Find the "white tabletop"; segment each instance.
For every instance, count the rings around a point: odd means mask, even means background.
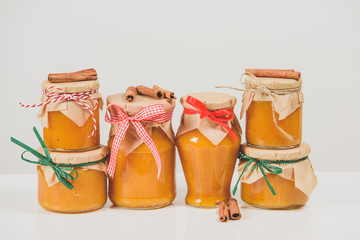
[[[239,201],[242,217],[240,221],[232,221],[225,223],[219,223],[217,209],[200,209],[186,206],[184,202],[186,191],[186,184],[183,176],[179,174],[177,178],[177,197],[171,206],[155,210],[131,210],[111,207],[110,200],[103,209],[93,212],[81,214],[57,214],[42,209],[37,203],[37,175],[0,175],[0,239],[43,239],[47,240],[66,239],[127,239],[259,239],[289,239],[293,240],[298,239],[360,239],[360,172],[322,172],[317,174],[319,183],[306,206],[296,210],[264,210],[253,208]]]

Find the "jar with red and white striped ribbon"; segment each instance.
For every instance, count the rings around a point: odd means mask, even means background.
[[[171,204],[174,199],[176,194],[174,173],[175,169],[175,141],[171,123],[172,115],[175,104],[175,99],[157,99],[150,97],[141,95],[137,95],[132,102],[127,102],[125,98],[125,94],[116,94],[107,97],[107,110],[105,119],[107,123],[111,123],[111,127],[108,144],[110,150],[107,171],[110,179],[109,184],[109,198],[115,205],[129,208],[144,209],[150,209],[163,207]]]
[[[103,105],[102,97],[98,91],[99,87],[99,81],[97,80],[57,83],[51,83],[47,80],[42,82],[42,97],[40,103],[31,105],[19,104],[24,108],[32,108],[39,107],[38,118],[43,128],[43,136],[45,144],[50,150],[57,151],[84,151],[96,148],[100,146],[99,122],[99,109],[102,109]]]

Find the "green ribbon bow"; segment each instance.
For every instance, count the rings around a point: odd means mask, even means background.
[[[258,167],[263,175],[266,182],[273,195],[277,195],[274,189],[270,183],[265,173],[264,169],[268,171],[269,173],[274,174],[278,174],[282,173],[282,168],[281,168],[277,166],[273,166],[272,164],[280,165],[281,164],[291,164],[295,163],[300,162],[307,159],[308,155],[300,159],[287,161],[287,160],[272,161],[268,160],[259,160],[246,155],[244,153],[241,149],[238,154],[238,158],[242,161],[247,161],[246,165],[245,165],[243,170],[238,179],[232,192],[233,195],[235,195],[239,183],[242,176],[251,163],[254,162],[255,164],[251,169],[252,172]]]
[[[95,164],[106,161],[107,156],[100,160],[94,162],[78,164],[71,165],[65,164],[58,164],[54,163],[45,144],[40,135],[35,127],[33,127],[33,130],[42,147],[44,151],[46,156],[43,155],[34,149],[16,139],[11,136],[11,141],[26,150],[21,155],[22,160],[34,164],[51,167],[54,171],[58,180],[63,184],[69,189],[73,189],[73,185],[72,185],[77,178],[78,174],[74,167],[83,167]],[[27,152],[29,152],[39,159],[39,161],[33,161],[25,158],[24,155]],[[74,178],[70,173],[74,172],[76,175]],[[69,173],[66,171],[71,171]]]

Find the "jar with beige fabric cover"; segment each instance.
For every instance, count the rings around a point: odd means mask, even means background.
[[[240,161],[238,169],[239,175],[239,181],[241,181],[241,199],[245,202],[257,207],[271,209],[290,209],[300,207],[306,204],[317,183],[317,180],[310,160],[308,156],[310,153],[310,146],[303,141],[300,146],[296,148],[279,150],[255,148],[243,143],[241,147]]]
[[[108,166],[109,182],[109,197],[114,205],[134,209],[152,209],[164,207],[170,205],[176,196],[175,179],[175,141],[171,123],[172,113],[175,106],[175,99],[158,99],[143,95],[137,95],[132,102],[127,102],[125,94],[115,94],[107,97],[107,110],[106,121],[111,123],[108,145],[111,150]]]
[[[246,140],[249,146],[260,148],[281,149],[293,148],[300,145],[302,138],[302,105],[304,101],[303,93],[301,91],[302,83],[302,79],[273,78],[267,77],[256,77],[250,73],[245,73],[247,76],[244,82],[246,90],[243,95],[242,102],[242,106],[240,118],[246,113]]]
[[[103,207],[107,200],[107,184],[106,167],[105,163],[107,155],[107,146],[100,146],[99,148],[92,150],[81,152],[61,152],[49,151],[52,160],[56,167],[60,167],[74,178],[71,190],[58,180],[59,171],[57,174],[51,166],[38,165],[37,169],[38,175],[38,201],[41,207],[50,211],[66,213],[75,213],[92,211]],[[44,154],[43,149],[37,149],[40,153]]]
[[[41,100],[43,104],[40,109],[38,114],[38,118],[43,128],[43,137],[45,143],[49,150],[64,151],[84,151],[96,148],[100,146],[99,120],[99,109],[102,109],[103,103],[102,97],[98,91],[99,87],[99,81],[95,80],[71,82],[55,83],[51,83],[47,80],[42,82],[43,94]]]
[[[230,196],[230,186],[236,162],[237,155],[241,141],[241,129],[236,116],[233,111],[236,101],[236,97],[223,93],[209,92],[190,94],[182,97],[181,102],[184,108],[184,112],[181,118],[181,122],[176,137],[176,142],[188,188],[188,190],[185,200],[187,204],[197,207],[216,207],[220,202],[229,200]]]

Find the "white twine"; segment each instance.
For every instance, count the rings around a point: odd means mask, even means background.
[[[243,77],[247,75],[251,76],[257,81],[260,88],[252,89],[244,89],[232,87],[224,86],[216,86],[216,88],[227,88],[239,91],[246,92],[253,92],[266,94],[271,97],[272,101],[271,100],[272,112],[273,120],[276,126],[279,130],[285,136],[290,140],[293,142],[294,138],[278,125],[278,121],[276,120],[274,102],[275,101],[273,95],[283,95],[298,91],[302,88],[283,89],[279,90],[271,90],[269,89],[254,75],[252,73],[244,72],[240,77],[240,84],[245,85],[245,80],[244,82]]]

